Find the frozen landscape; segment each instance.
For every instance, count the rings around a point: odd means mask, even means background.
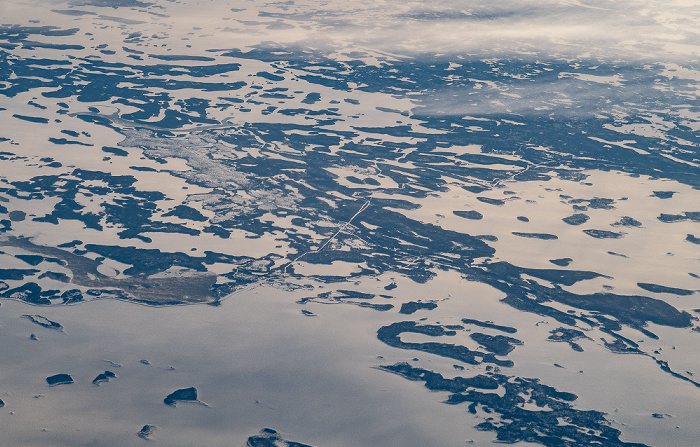
[[[10,446],[163,446],[338,447],[445,447],[499,443],[554,446],[691,446],[700,440],[700,125],[700,6],[691,1],[532,0],[518,1],[341,1],[0,0],[0,444]]]

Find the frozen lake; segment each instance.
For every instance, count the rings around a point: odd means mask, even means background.
[[[168,446],[451,446],[499,443],[557,446],[692,445],[700,436],[700,358],[697,353],[700,276],[700,137],[698,6],[691,2],[528,1],[524,2],[265,2],[97,0],[22,2],[0,2],[0,443],[14,446],[139,445],[149,440]]]

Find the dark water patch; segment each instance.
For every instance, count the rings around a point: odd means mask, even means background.
[[[106,296],[156,305],[176,304],[186,302],[210,302],[216,299],[218,288],[223,288],[224,284],[216,284],[216,275],[206,273],[205,263],[232,262],[234,258],[222,258],[211,252],[200,258],[192,258],[182,253],[162,253],[157,250],[146,250],[142,253],[133,247],[115,247],[91,245],[89,250],[107,257],[116,257],[128,264],[137,264],[124,274],[132,275],[130,278],[117,279],[104,276],[97,269],[101,262],[62,249],[35,245],[27,239],[11,237],[4,241],[0,241],[0,245],[8,245],[61,260],[72,273],[72,283],[87,287],[99,295],[104,291]],[[35,283],[29,283],[20,288],[2,291],[0,298],[14,298],[38,304],[51,304],[49,299],[59,299],[69,303],[80,299],[80,292],[72,289],[61,294],[56,291],[44,291]],[[190,276],[150,278],[149,275],[167,270],[176,264],[202,273]],[[236,285],[246,284],[254,279],[244,276],[235,276]],[[89,253],[86,249],[83,254]]]
[[[311,317],[318,316],[312,312],[305,309],[302,309],[301,312],[304,316],[308,316]]]
[[[193,208],[186,205],[178,205],[167,213],[163,214],[164,217],[170,216],[174,216],[183,219],[196,221],[201,222],[209,220],[197,210]]]
[[[670,374],[674,377],[682,380],[692,384],[696,387],[700,389],[700,383],[693,380],[672,370],[669,366],[667,361],[660,360],[652,356],[656,363],[660,366],[661,370]]]
[[[288,116],[305,115],[310,117],[317,116],[342,116],[334,110],[330,109],[313,110],[301,108],[296,108],[294,109],[281,109],[277,112],[283,115]],[[247,110],[250,111],[250,109]]]
[[[558,236],[552,234],[544,233],[536,233],[516,232],[512,232],[512,234],[521,237],[527,238],[531,238],[543,240],[554,240],[558,239]]]
[[[32,322],[46,328],[61,331],[63,330],[63,326],[59,323],[51,320],[47,318],[40,315],[32,315],[26,314],[21,317],[28,319]]]
[[[52,299],[61,300],[65,303],[79,301],[81,298],[73,299],[74,290],[66,291],[62,293],[58,290],[43,290],[38,284],[31,282],[26,283],[15,288],[10,289],[6,283],[0,281],[0,298],[4,298],[20,300],[31,304],[42,305],[50,305]],[[69,278],[65,275],[61,274],[50,275],[51,272],[46,272],[39,276],[39,278],[47,277],[64,282],[69,282]]]
[[[675,193],[675,191],[653,191],[653,193],[652,197],[656,197],[662,199],[668,199],[672,198]]]
[[[505,204],[505,201],[501,199],[498,199],[481,196],[478,196],[475,198],[481,202],[493,205],[501,206]]]
[[[38,279],[48,278],[57,281],[68,283],[70,282],[70,277],[64,273],[54,272],[50,271],[46,271],[44,272],[38,276]]]
[[[118,234],[121,239],[136,238],[148,241],[141,233],[148,232],[180,233],[191,235],[199,235],[200,231],[181,224],[157,221],[153,218],[157,208],[156,204],[149,199],[153,197],[163,196],[159,193],[153,194],[143,194],[141,198],[135,194],[114,200],[112,203],[104,203],[103,206],[106,216],[106,223],[116,224],[123,229]]]
[[[378,367],[383,370],[397,374],[407,379],[414,381],[423,381],[428,389],[432,391],[447,391],[455,393],[464,392],[471,388],[486,390],[495,390],[499,388],[499,381],[493,378],[492,375],[482,374],[467,378],[459,377],[452,379],[445,379],[441,374],[420,368],[416,368],[405,362],[401,362],[393,365],[382,366]]]
[[[453,336],[457,333],[452,330],[447,330],[441,326],[437,325],[420,325],[412,321],[405,321],[391,324],[383,327],[378,330],[377,336],[379,340],[390,346],[402,349],[422,351],[436,355],[461,361],[465,363],[476,365],[482,363],[492,363],[500,366],[509,367],[513,365],[513,361],[497,359],[493,353],[486,353],[479,351],[471,350],[465,346],[434,342],[418,343],[411,343],[403,342],[400,338],[400,333],[410,332],[433,336]]]
[[[481,320],[463,318],[461,321],[466,324],[474,325],[485,328],[493,329],[512,334],[517,332],[517,329],[512,327],[495,324],[491,322],[487,321],[479,321]]]
[[[553,264],[561,267],[565,267],[571,264],[574,261],[570,258],[559,258],[557,259],[549,260],[549,262]]]
[[[637,345],[628,343],[628,340],[620,337],[611,342],[608,342],[605,338],[601,338],[601,341],[603,341],[604,347],[614,353],[619,354],[642,354]]]
[[[26,40],[21,42],[24,49],[32,50],[38,48],[44,48],[58,50],[83,50],[86,48],[82,45],[62,44],[56,44],[34,41],[30,41]]]
[[[154,168],[150,167],[140,166],[129,166],[129,169],[136,171],[143,172],[158,172],[158,170]]]
[[[576,342],[576,340],[583,339],[591,339],[586,336],[584,332],[577,329],[559,327],[559,328],[550,331],[550,335],[547,340],[554,342],[564,342],[568,343],[573,350],[579,352],[583,352],[583,348]]]
[[[596,197],[589,200],[587,205],[591,208],[596,209],[603,209],[607,210],[614,209],[615,200],[607,198],[600,198]]]
[[[453,212],[454,215],[468,219],[477,220],[481,220],[483,217],[483,215],[477,211],[473,210],[469,210],[463,211],[458,210]]]
[[[128,53],[136,54],[141,55],[145,53],[142,51],[136,50],[126,47],[122,47],[122,50]]]
[[[589,216],[585,214],[579,213],[577,213],[562,219],[564,222],[570,225],[580,225],[588,221],[589,220]]]
[[[489,270],[482,275],[474,275],[507,295],[502,301],[520,310],[551,317],[564,324],[574,326],[580,317],[563,312],[546,305],[549,300],[579,309],[597,312],[596,318],[602,318],[606,315],[612,316],[619,322],[640,330],[649,322],[672,327],[690,327],[691,315],[684,311],[680,311],[664,301],[643,296],[602,293],[582,295],[569,292],[558,287],[552,288],[521,278],[522,274],[550,277],[557,281],[566,281],[570,278],[558,279],[559,271],[549,272],[544,275],[537,269],[525,269],[503,262],[487,264]],[[583,272],[581,278],[600,274],[592,272]],[[571,281],[579,279],[578,275],[571,277]]]
[[[479,185],[463,185],[462,188],[468,191],[476,194],[489,190],[489,188]]]
[[[146,440],[150,440],[150,436],[154,433],[157,428],[155,425],[153,425],[147,424],[146,426],[145,424],[137,434],[138,437]]]
[[[636,327],[642,327],[648,322],[671,327],[689,327],[691,323],[691,316],[687,312],[678,310],[666,302],[643,296],[629,295],[618,295],[606,293],[599,293],[588,295],[560,294],[557,300],[581,309],[599,312],[616,317],[621,322]]]
[[[653,413],[651,416],[655,418],[662,419],[669,417],[668,418],[672,417],[672,415],[666,414],[657,413]]]
[[[469,336],[488,351],[500,356],[504,356],[511,352],[515,347],[517,345],[523,345],[522,341],[514,338],[501,335],[490,335],[477,332],[472,332]]]
[[[302,99],[301,103],[306,104],[313,104],[319,101],[320,101],[321,97],[320,93],[313,92],[307,94],[304,99]]]
[[[127,247],[116,245],[108,245],[86,244],[85,249],[128,265],[135,264],[122,273],[129,275],[150,275],[165,271],[174,266],[179,266],[202,272],[206,271],[204,264],[206,258],[195,258],[181,252],[170,253],[161,251],[157,249],[140,249],[133,247]]]
[[[61,133],[77,138],[81,135],[78,132],[70,130],[63,129],[62,131],[61,129]]]
[[[548,269],[533,269],[523,268],[519,270],[524,274],[525,274],[549,281],[550,282],[567,286],[571,286],[580,281],[603,277],[610,278],[610,277],[591,271],[570,270]]]
[[[339,293],[338,298],[343,299],[349,298],[358,299],[364,299],[366,300],[374,298],[377,295],[356,291],[339,289],[337,292]]]
[[[570,445],[574,446],[599,445],[622,447],[647,447],[643,444],[627,443],[620,440],[621,432],[611,426],[604,413],[591,410],[578,410],[570,404],[578,398],[575,394],[559,391],[552,387],[540,383],[539,379],[513,377],[491,372],[468,378],[459,376],[449,379],[436,372],[414,367],[407,363],[397,363],[393,365],[381,366],[380,369],[393,373],[412,381],[424,382],[425,387],[433,391],[445,391],[451,393],[445,403],[453,405],[468,403],[468,413],[476,414],[478,410],[500,416],[497,421],[490,417],[476,426],[478,430],[495,432],[497,442],[506,443],[530,442],[550,446]],[[522,409],[527,402],[539,408],[528,410]],[[501,388],[505,391],[503,396],[494,392],[484,392]],[[568,422],[563,425],[558,422],[563,419]],[[571,440],[563,443],[563,439]]]
[[[56,197],[61,198],[51,213],[41,217],[34,217],[34,221],[58,224],[59,219],[65,219],[78,220],[84,223],[86,227],[94,229],[101,230],[102,215],[89,212],[81,211],[84,207],[75,200],[78,194],[82,193],[89,196],[98,195],[102,196],[111,191],[125,193],[130,195],[151,197],[154,193],[140,192],[131,187],[131,183],[135,182],[135,178],[124,176],[112,176],[108,173],[85,171],[77,169],[68,175],[49,175],[34,177],[28,181],[20,181],[11,183],[17,190],[9,190],[9,194],[18,196],[18,191],[22,191],[30,195],[30,198]],[[88,185],[83,184],[81,180],[88,181],[92,180],[105,182],[105,186],[92,184]],[[61,183],[60,187],[55,183]]]
[[[612,224],[614,226],[639,227],[643,226],[642,225],[642,223],[631,217],[627,216],[623,216],[620,220]]]
[[[107,127],[116,131],[117,129],[112,123],[109,119],[103,117],[91,115],[83,114],[77,114],[76,117],[81,120],[90,123],[101,125]]]
[[[663,213],[659,215],[657,219],[663,222],[668,223],[687,221],[700,222],[700,212],[683,212],[683,214],[667,214]]]
[[[264,72],[259,72],[255,75],[271,81],[280,81],[284,80],[284,77],[267,72],[262,71]]]
[[[656,293],[665,293],[678,295],[685,296],[693,294],[694,292],[690,290],[680,288],[670,287],[649,283],[637,283],[637,286],[645,290]]]
[[[188,388],[179,389],[170,394],[164,399],[164,403],[170,406],[176,406],[176,402],[198,402],[197,395],[197,390],[193,387]]]
[[[62,37],[75,35],[79,30],[79,28],[62,29],[55,26],[32,26],[10,25],[0,25],[0,40],[6,40],[10,42],[19,42],[25,40],[31,35],[40,35],[50,37]]]
[[[0,151],[0,160],[6,161],[19,160],[26,160],[26,157],[20,156],[17,155],[17,154],[5,151]],[[0,142],[3,141],[10,141],[9,139],[5,138],[0,138]],[[0,201],[7,202],[7,201],[8,200],[3,197]]]
[[[22,211],[16,210],[9,212],[8,217],[9,217],[11,221],[16,222],[24,221],[26,217],[26,213]]]
[[[32,304],[43,305],[50,305],[51,303],[50,298],[54,298],[60,292],[57,290],[44,290],[37,284],[33,282],[28,282],[17,287],[5,290],[0,294],[0,298],[14,299],[24,301]]]
[[[283,100],[290,99],[294,99],[294,97],[289,95],[278,93],[263,93],[258,96],[259,98],[278,99]],[[277,108],[273,106],[269,106],[266,110],[268,113],[272,113]],[[262,113],[265,114],[265,112]]]
[[[413,302],[409,302],[403,303],[398,313],[405,314],[412,314],[419,310],[424,309],[431,310],[437,308],[437,304],[433,302]]]
[[[210,233],[224,239],[228,239],[230,237],[231,233],[231,232],[218,225],[210,225],[204,228],[203,228],[202,232],[206,233]]]
[[[46,259],[43,256],[35,255],[23,255],[19,254],[14,256],[19,259],[32,266],[37,266]],[[60,260],[52,257],[52,261],[61,264]]]
[[[60,297],[64,304],[71,304],[83,301],[83,295],[81,291],[77,289],[72,289],[62,293]],[[67,282],[69,281],[64,281]]]
[[[621,233],[604,230],[591,229],[587,229],[582,232],[592,237],[599,239],[618,239],[623,237],[625,233]]]
[[[116,378],[116,376],[113,372],[109,371],[105,371],[104,373],[100,373],[92,382],[93,384],[98,385],[101,383],[106,383],[107,381],[108,383],[111,378]]]
[[[218,64],[203,66],[180,66],[165,64],[132,66],[122,63],[113,63],[94,59],[84,61],[79,68],[49,69],[27,61],[19,61],[24,75],[11,86],[12,90],[25,91],[33,87],[32,82],[38,83],[37,87],[51,87],[51,91],[42,92],[42,96],[56,98],[75,97],[82,102],[113,101],[117,104],[126,104],[139,110],[125,114],[121,118],[144,123],[149,120],[148,126],[175,127],[188,123],[214,123],[204,116],[190,115],[178,110],[178,103],[165,91],[189,88],[204,91],[231,91],[241,88],[246,82],[240,81],[229,83],[199,82],[180,78],[184,76],[205,78],[211,75],[225,73],[239,69],[240,64]],[[107,117],[85,114],[79,114],[78,118],[115,128]],[[88,83],[75,83],[60,76],[73,73],[86,79]],[[129,77],[133,85],[129,87],[120,86],[121,82],[125,77]],[[24,81],[28,78],[41,77],[52,81]],[[157,124],[152,120],[159,116],[164,109],[164,116]],[[51,61],[46,64],[57,65],[68,61]],[[95,109],[94,114],[100,113]]]
[[[46,118],[40,117],[24,116],[26,115],[13,114],[12,116],[15,118],[29,122],[46,124],[50,121]]]
[[[90,146],[94,146],[91,144],[85,143],[78,141],[73,140],[69,140],[65,138],[57,138],[51,137],[47,140],[50,142],[59,145],[73,145]]]
[[[378,311],[388,311],[395,307],[391,304],[377,304],[365,302],[343,301],[346,303],[355,305],[359,307],[368,308]]]
[[[498,237],[494,235],[477,235],[473,238],[480,240],[493,242],[497,242],[498,241]]]
[[[74,379],[68,374],[61,373],[63,374],[57,374],[46,378],[46,382],[47,382],[49,386],[55,386],[69,384],[74,384]]]
[[[687,236],[685,240],[694,244],[699,245],[700,245],[700,237],[697,237],[692,234],[687,234]]]
[[[389,291],[397,288],[399,286],[394,282],[393,282],[389,284],[385,286],[384,285],[384,290],[385,290]]]
[[[118,156],[124,156],[124,157],[128,155],[128,151],[118,148],[103,146],[101,151],[108,153]]]
[[[297,301],[297,303],[302,304],[309,302],[336,302],[354,305],[359,307],[368,308],[379,311],[387,311],[393,309],[393,304],[379,304],[367,302],[377,296],[375,295],[361,292],[346,290],[338,290],[336,291],[330,291],[321,293],[314,297],[306,297]],[[337,281],[333,278],[328,282],[343,282],[341,281]],[[383,295],[381,296],[390,299],[391,297]],[[358,299],[363,301],[357,301]]]
[[[32,106],[42,110],[47,110],[47,107],[44,106],[35,102],[36,101],[28,101],[27,103],[28,105],[32,105]]]
[[[258,435],[250,436],[246,443],[246,447],[311,447],[313,446],[293,441],[289,441],[283,438],[281,434],[274,430],[269,428],[264,428]]]
[[[625,258],[629,258],[626,255],[610,251],[606,252],[610,255]]]

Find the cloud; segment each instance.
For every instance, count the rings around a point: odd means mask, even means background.
[[[700,50],[699,30],[700,6],[688,0],[667,2],[642,0],[621,2],[611,0],[487,1],[459,1],[443,0],[430,2],[389,2],[375,1],[353,2],[329,1],[320,6],[316,1],[295,2],[294,7],[263,6],[264,16],[281,18],[307,26],[306,39],[351,47],[360,44],[387,51],[410,54],[425,52],[495,54],[515,53],[541,56],[552,55],[595,55],[599,57],[652,58],[681,58]]]

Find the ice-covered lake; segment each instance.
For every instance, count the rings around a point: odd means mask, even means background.
[[[114,0],[30,1],[0,1],[0,444],[11,446],[138,446],[150,440],[166,446],[453,446],[503,443],[555,446],[694,445],[700,437],[699,293],[700,289],[700,6],[691,1],[456,1],[414,2]]]

